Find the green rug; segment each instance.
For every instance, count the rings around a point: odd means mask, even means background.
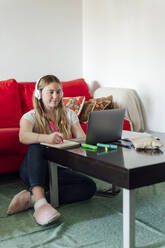
[[[24,188],[22,183],[19,181],[15,183],[0,186],[0,248],[35,248],[39,247],[46,248],[118,248],[122,247],[122,192],[113,198],[108,198],[95,196],[91,200],[62,206],[58,209],[62,215],[57,222],[46,227],[42,227],[36,224],[33,218],[33,209],[10,216],[5,215],[7,208],[12,197],[18,192]],[[165,183],[161,183],[153,186],[146,187],[136,190],[136,247],[143,248],[165,248]]]

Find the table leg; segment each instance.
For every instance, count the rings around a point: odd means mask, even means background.
[[[135,246],[135,190],[131,190],[123,189],[123,248],[134,248]]]
[[[120,192],[120,188],[114,184],[112,184],[112,195],[114,195],[114,196],[118,194]]]
[[[57,172],[58,166],[59,165],[53,162],[49,161],[49,180],[50,196],[50,202],[52,206],[56,208],[57,207],[59,206],[59,201],[58,184],[58,174]]]

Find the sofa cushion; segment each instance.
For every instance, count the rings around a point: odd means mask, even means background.
[[[0,140],[4,142],[0,142],[0,154],[6,154],[8,157],[8,154],[25,154],[27,149],[27,145],[24,145],[19,142],[19,128],[1,128],[0,131]]]
[[[16,80],[12,79],[11,79],[4,81],[0,81],[0,124],[0,128],[20,127],[19,126],[19,121],[21,117],[22,114],[21,113],[20,100],[18,92],[18,88]]]
[[[62,82],[63,87],[64,97],[72,97],[81,96],[85,96],[85,99],[88,100],[91,98],[91,97],[88,86],[84,79],[78,79],[70,81]]]
[[[35,82],[19,82],[18,84],[18,88],[20,96],[21,104],[21,108],[22,114],[23,114],[29,111],[34,108],[33,107],[32,98],[35,87]]]

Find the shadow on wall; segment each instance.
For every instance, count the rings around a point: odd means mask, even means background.
[[[93,98],[94,93],[96,90],[97,89],[101,87],[101,86],[98,81],[93,81],[91,84],[90,89],[90,93]]]

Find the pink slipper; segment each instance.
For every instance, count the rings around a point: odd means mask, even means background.
[[[7,214],[10,215],[26,210],[29,208],[30,208],[30,192],[26,190],[24,190],[19,193],[15,195],[10,204],[8,208]]]
[[[60,217],[61,214],[54,208],[48,203],[46,203],[42,205],[36,209],[33,215],[33,216],[38,224],[41,225],[46,225],[56,220]]]

